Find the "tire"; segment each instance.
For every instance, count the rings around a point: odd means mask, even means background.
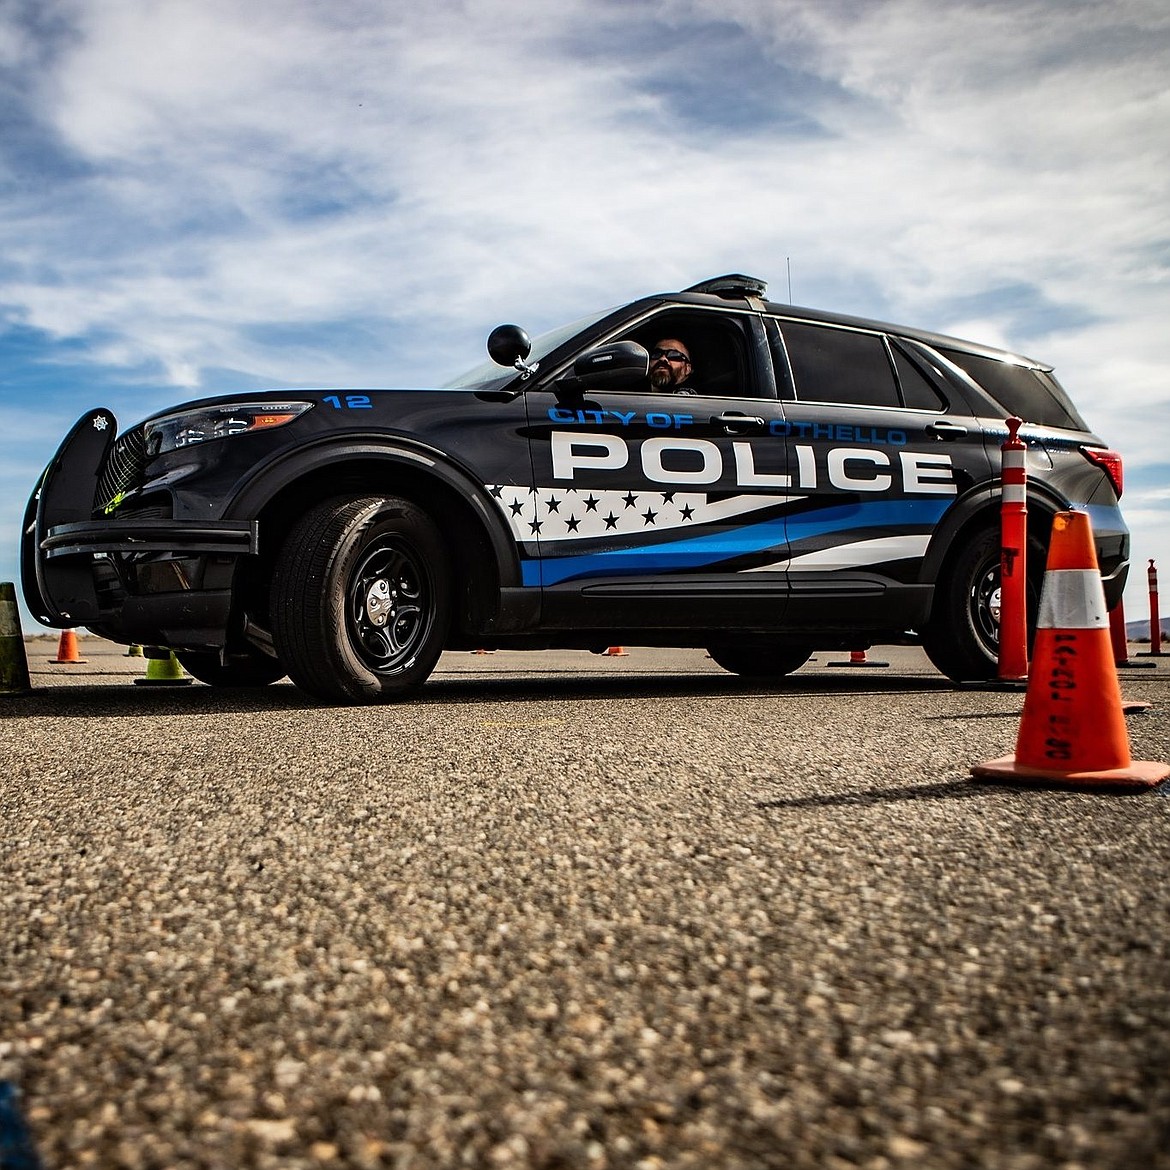
[[[807,662],[812,653],[811,647],[765,644],[757,646],[727,645],[708,647],[708,653],[715,662],[726,670],[746,678],[763,679],[777,679],[792,673]]]
[[[430,675],[443,648],[451,616],[451,571],[439,528],[422,509],[399,497],[369,497],[328,500],[307,513],[292,529],[277,559],[270,594],[271,624],[276,651],[296,686],[315,698],[335,703],[370,703],[395,699],[420,687]]]
[[[193,677],[206,684],[216,687],[262,687],[277,681],[286,675],[285,667],[279,661],[257,651],[229,655],[225,664],[218,653],[206,652],[177,651],[176,656],[182,667]]]
[[[966,541],[945,568],[937,586],[930,621],[922,632],[922,645],[934,666],[955,682],[979,682],[994,679],[998,676],[999,609],[1001,541],[999,529],[986,528]],[[1033,637],[1046,551],[1038,541],[1028,537],[1027,624],[1029,647]]]

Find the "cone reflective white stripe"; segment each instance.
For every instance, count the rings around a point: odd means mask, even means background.
[[[1102,581],[1098,569],[1064,569],[1048,571],[1044,580],[1036,629],[1108,629],[1109,621]]]
[[[1002,451],[1002,487],[1001,498],[1003,503],[1020,504],[1026,503],[1026,448],[1021,440],[1017,446],[1013,446],[1010,442],[1004,445]]]

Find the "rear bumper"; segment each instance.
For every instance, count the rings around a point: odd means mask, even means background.
[[[1128,575],[1131,540],[1130,534],[1120,510],[1116,505],[1108,506],[1090,505],[1084,509],[1089,515],[1093,531],[1099,568],[1102,578],[1108,607],[1112,608],[1121,600]]]

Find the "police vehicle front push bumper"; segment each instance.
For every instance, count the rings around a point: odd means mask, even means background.
[[[51,625],[65,628],[100,625],[122,635],[128,640],[181,645],[222,645],[232,603],[231,578],[237,557],[257,552],[257,522],[180,522],[169,520],[130,519],[123,521],[85,521],[52,526],[37,544],[35,558],[36,597],[27,597],[31,608],[38,599],[42,604],[35,616]]]
[[[137,517],[93,519],[96,486],[109,454],[116,427],[112,413],[100,409],[84,415],[62,443],[29,502],[22,537],[22,577],[26,601],[34,616],[47,625],[63,628],[87,626],[126,640],[176,645],[222,645],[231,609],[231,583],[238,558],[258,551],[258,524],[254,521],[189,520]]]

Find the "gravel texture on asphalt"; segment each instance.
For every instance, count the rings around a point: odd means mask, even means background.
[[[335,1167],[741,1168],[1091,1170],[1170,1166],[1170,804],[1164,787],[1140,794],[1014,788],[969,780],[969,766],[1013,748],[1022,695],[952,689],[912,650],[881,648],[884,671],[828,669],[826,654],[781,685],[756,689],[718,670],[702,653],[634,649],[621,660],[579,655],[449,655],[417,701],[378,708],[317,708],[286,683],[255,692],[130,686],[146,664],[87,637],[84,666],[49,666],[51,643],[29,641],[34,694],[0,700],[0,1080],[18,1088],[23,1115],[46,1167]],[[1135,758],[1170,759],[1170,666],[1123,675],[1122,693],[1155,704],[1127,721]]]

